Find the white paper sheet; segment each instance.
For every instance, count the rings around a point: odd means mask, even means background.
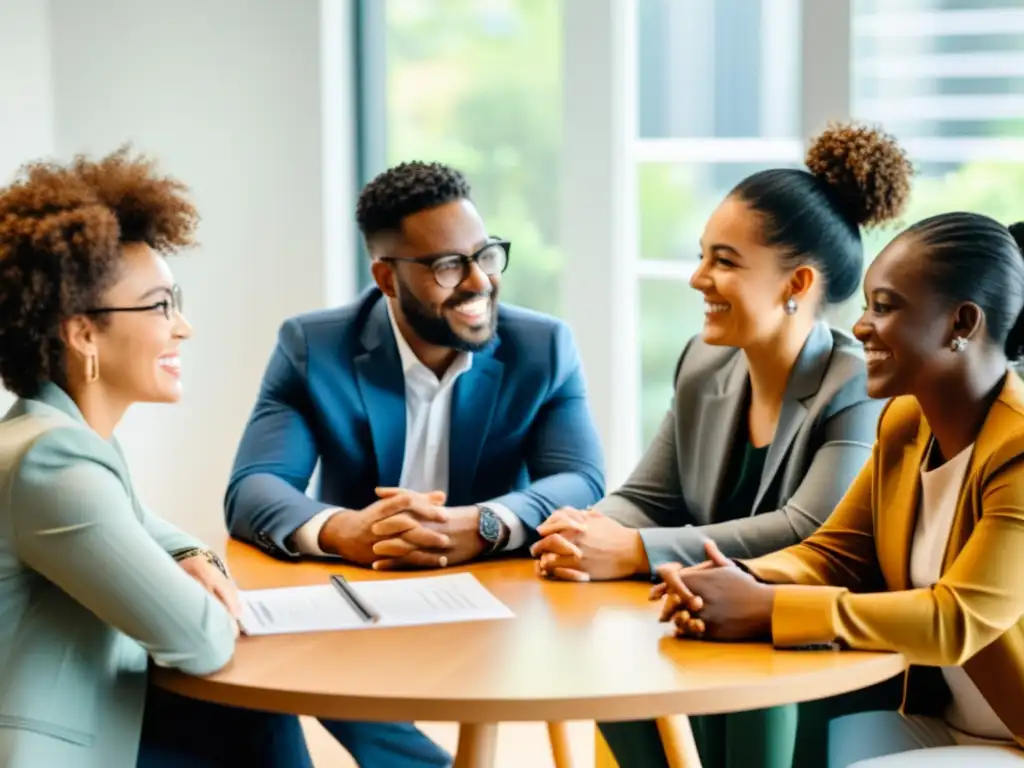
[[[403,626],[512,618],[514,614],[470,573],[463,573],[416,578],[348,582],[362,599],[380,615],[377,623],[366,623],[332,584],[303,587],[279,588],[240,592],[243,604],[242,627],[247,635],[260,635]]]

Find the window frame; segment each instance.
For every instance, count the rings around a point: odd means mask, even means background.
[[[387,113],[387,27],[386,0],[350,0],[354,86],[354,113],[357,117],[355,129],[355,200],[365,185],[387,167],[388,118]],[[357,232],[357,252],[354,264],[356,290],[362,292],[372,283],[369,255],[362,237]]]
[[[563,231],[565,319],[574,331],[588,380],[591,406],[605,449],[609,490],[622,483],[641,455],[640,347],[637,297],[641,279],[677,279],[683,289],[696,263],[640,259],[637,170],[641,162],[721,162],[745,160],[772,162],[802,156],[804,143],[831,120],[849,118],[851,94],[851,0],[823,3],[807,0],[799,2],[800,62],[813,61],[816,66],[799,68],[800,97],[799,139],[715,138],[641,139],[638,134],[637,31],[637,3],[643,0],[564,0],[564,86]]]
[[[640,260],[637,170],[640,162],[668,162],[696,158],[712,164],[744,157],[770,162],[799,150],[801,143],[822,129],[829,119],[847,118],[850,109],[851,0],[798,0],[801,31],[800,61],[815,61],[815,67],[800,67],[800,140],[754,139],[640,139],[638,132],[638,0],[563,0],[563,149],[561,170],[561,246],[563,254],[563,318],[573,331],[587,379],[590,405],[605,451],[608,488],[614,488],[624,480],[641,455],[640,358],[638,303],[639,281],[646,278],[688,280],[694,263]],[[386,0],[351,0],[356,111],[355,164],[358,190],[387,165]],[[366,248],[360,241],[356,283],[361,290],[370,283]]]

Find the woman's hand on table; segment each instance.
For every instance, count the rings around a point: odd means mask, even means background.
[[[660,622],[675,621],[684,629],[689,626],[691,635],[703,634],[703,625],[696,617],[703,605],[702,597],[691,592],[685,581],[691,574],[711,568],[733,566],[732,561],[724,556],[713,542],[709,540],[704,544],[708,560],[692,566],[684,566],[680,563],[666,563],[656,568],[656,574],[661,581],[651,589],[650,600],[663,600]]]
[[[542,577],[573,581],[609,580],[626,578],[649,571],[647,556],[638,531],[624,526],[595,511],[561,508],[536,529],[542,538],[531,547],[530,554],[537,559],[537,572]]]
[[[759,582],[722,554],[712,540],[705,543],[709,560],[688,568],[676,563],[667,564],[658,568],[657,574],[663,581],[652,589],[651,599],[665,599],[660,621],[673,621],[677,637],[719,640],[747,640],[771,637],[771,618],[774,595],[773,587]]]

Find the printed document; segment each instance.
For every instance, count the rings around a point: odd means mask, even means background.
[[[243,614],[241,620],[243,631],[249,636],[382,627],[391,627],[512,618],[515,614],[469,573],[425,577],[349,582],[340,577],[333,577],[329,583],[323,585],[242,591]]]

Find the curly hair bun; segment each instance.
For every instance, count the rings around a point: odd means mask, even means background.
[[[833,123],[815,139],[807,153],[805,163],[810,172],[828,185],[835,195],[837,202],[852,221],[865,228],[871,227],[896,219],[905,209],[909,196],[913,166],[894,138],[880,130],[855,123],[845,124]]]

